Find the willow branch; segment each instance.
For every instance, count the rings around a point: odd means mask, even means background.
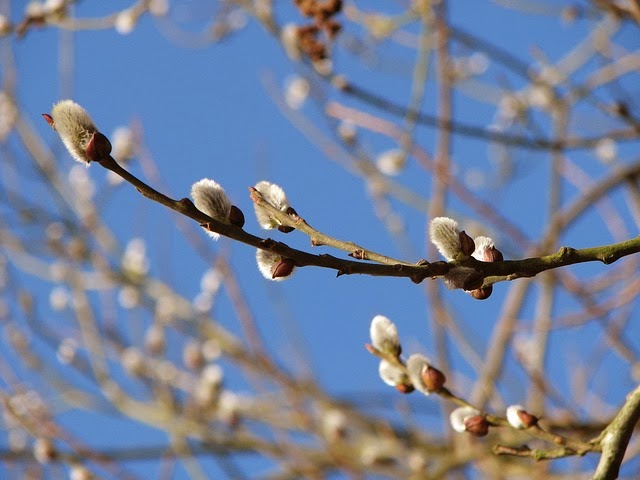
[[[595,480],[606,480],[618,478],[620,466],[624,457],[625,452],[635,427],[640,419],[640,386],[639,386],[628,395],[626,402],[619,412],[599,438],[599,442],[602,448],[602,455],[599,463],[593,478]]]
[[[196,208],[194,204],[187,198],[175,200],[157,191],[130,173],[110,157],[98,163],[105,168],[115,173],[131,184],[144,196],[196,221],[204,227],[221,235],[256,248],[270,251],[294,261],[297,266],[313,266],[337,270],[337,275],[352,274],[365,274],[375,276],[406,277],[418,283],[427,278],[446,274],[449,268],[445,262],[426,263],[422,262],[418,265],[414,265],[371,253],[367,258],[377,258],[387,264],[359,262],[339,258],[325,254],[316,255],[292,248],[283,243],[270,239],[265,239],[251,234],[238,227],[220,222],[210,217]],[[349,244],[352,252],[364,250],[354,244]],[[307,226],[307,232],[313,232],[312,228]],[[334,245],[339,245],[339,241],[333,240]]]
[[[313,266],[336,270],[338,276],[348,274],[364,274],[374,276],[401,277],[409,278],[417,284],[427,278],[434,278],[445,275],[452,265],[445,262],[435,262],[431,263],[424,261],[412,264],[371,252],[350,242],[341,242],[318,232],[297,216],[286,219],[280,211],[278,218],[299,229],[317,241],[348,251],[356,258],[373,260],[380,263],[361,262],[342,259],[326,254],[316,255],[292,248],[285,244],[269,238],[262,238],[251,234],[239,227],[219,222],[197,209],[193,203],[187,198],[175,200],[157,191],[120,166],[112,157],[110,155],[99,163],[105,168],[115,173],[131,184],[144,196],[196,221],[202,226],[221,235],[256,248],[270,251],[294,261],[296,266]],[[459,263],[463,266],[471,267],[482,273],[485,278],[484,286],[525,277],[532,277],[544,271],[580,263],[599,261],[605,264],[610,264],[622,257],[640,252],[640,237],[619,243],[582,249],[562,247],[556,254],[519,260],[496,262],[480,262],[471,257]],[[253,201],[265,206],[259,196],[252,192]]]

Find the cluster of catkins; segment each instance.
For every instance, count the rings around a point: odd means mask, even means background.
[[[109,158],[111,151],[111,145],[107,137],[100,132],[85,109],[71,100],[63,100],[54,105],[50,114],[43,114],[44,118],[59,135],[65,146],[74,159],[86,165],[92,162],[102,162]],[[192,185],[191,193],[195,206],[202,212],[219,222],[240,227],[244,226],[244,216],[240,209],[233,205],[222,187],[212,179],[203,179]],[[294,262],[275,253],[259,249],[256,254],[259,271],[269,280],[281,280],[291,275],[295,267]],[[262,180],[254,186],[265,202],[277,210],[288,215],[296,215],[295,210],[291,207],[284,191],[278,185]],[[274,215],[265,208],[256,204],[255,211],[259,223],[262,228],[269,229],[277,228],[286,234],[294,229],[289,226],[283,225]],[[210,230],[208,224],[202,226],[213,239],[217,239],[219,234]]]
[[[496,248],[492,239],[485,236],[479,236],[473,239],[463,230],[459,229],[456,221],[447,217],[436,217],[431,221],[429,229],[430,240],[435,245],[442,256],[449,262],[457,262],[472,257],[479,261],[488,262],[503,261],[503,254]],[[470,267],[454,265],[444,277],[445,284],[451,289],[464,289],[475,298],[480,300],[488,298],[494,288],[490,285],[483,287],[484,277],[480,272]]]
[[[223,223],[240,226],[232,221],[234,209],[223,188],[212,179],[203,179],[193,184],[191,191],[191,195],[197,208],[211,217]],[[256,258],[259,270],[265,278],[276,281],[282,280],[290,276],[295,268],[295,261],[270,251],[258,249],[256,253]],[[291,207],[283,189],[276,184],[265,181],[260,181],[253,187],[262,197],[264,201],[279,211],[288,215],[296,215],[295,210]],[[283,224],[268,210],[258,204],[254,204],[255,212],[258,222],[263,229],[277,229],[285,233],[291,232],[294,228]],[[210,230],[206,226],[202,226],[213,239],[217,239],[220,235]]]
[[[432,220],[429,230],[430,239],[447,261],[454,263],[444,277],[445,284],[450,288],[464,289],[477,299],[487,299],[492,293],[492,285],[483,286],[484,276],[474,268],[457,264],[471,257],[484,262],[502,261],[503,257],[490,238],[482,236],[473,239],[458,227],[458,223],[448,217],[437,217]],[[70,154],[78,161],[87,165],[91,162],[102,162],[110,158],[111,145],[107,137],[99,131],[86,111],[79,105],[71,100],[64,100],[54,105],[51,114],[43,114],[47,122],[57,131]],[[229,199],[224,190],[218,183],[210,179],[203,179],[193,184],[191,193],[195,206],[202,212],[219,222],[240,227],[244,226],[244,215]],[[295,210],[291,207],[284,191],[278,185],[262,180],[252,188],[264,201],[253,204],[260,227],[267,229],[276,228],[285,233],[292,231],[293,227],[283,224],[273,212],[277,212],[293,217],[297,217]],[[281,280],[291,275],[295,267],[295,262],[272,251],[258,249],[256,255],[259,271],[269,280]],[[209,224],[201,225],[213,239],[217,239],[220,235],[212,230]]]
[[[426,395],[442,392],[446,381],[445,374],[430,364],[429,360],[424,355],[417,353],[411,354],[405,363],[401,357],[402,350],[396,325],[384,315],[376,315],[371,322],[370,330],[371,344],[366,346],[370,351],[381,358],[379,365],[379,374],[382,380],[402,393],[410,393],[416,390]],[[458,432],[466,432],[476,436],[483,436],[487,435],[492,424],[485,414],[469,405],[454,409],[450,416],[450,423],[453,429]],[[530,414],[520,405],[511,405],[506,410],[506,420],[514,429],[524,429],[537,426],[538,418]]]

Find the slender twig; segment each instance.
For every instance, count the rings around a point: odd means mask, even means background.
[[[382,255],[362,247],[352,242],[341,241],[318,231],[309,225],[303,218],[296,214],[289,214],[279,210],[265,200],[258,190],[250,186],[250,197],[257,206],[266,210],[273,216],[283,225],[292,227],[308,235],[313,246],[320,246],[325,245],[348,252],[349,256],[363,260],[370,260],[382,264],[395,265],[399,264],[408,266],[413,264]]]
[[[413,112],[416,123],[427,126],[444,130],[465,136],[483,139],[503,145],[532,150],[538,150],[557,151],[573,149],[589,149],[594,147],[604,138],[609,138],[620,141],[628,141],[637,140],[639,130],[635,127],[613,130],[591,137],[569,137],[552,139],[537,137],[529,137],[513,134],[503,133],[481,127],[418,112]],[[405,117],[408,113],[406,108],[352,83],[341,78],[333,82],[343,92],[393,115]]]

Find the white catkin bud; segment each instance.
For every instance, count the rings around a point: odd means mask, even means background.
[[[329,440],[333,441],[344,437],[347,429],[348,421],[348,416],[344,411],[334,408],[322,412],[321,421],[321,427],[323,435]]]
[[[256,260],[260,272],[266,279],[274,281],[281,281],[288,277],[292,274],[295,267],[291,261],[275,253],[264,250],[258,249],[256,253]]]
[[[58,347],[56,354],[57,358],[59,362],[65,365],[71,364],[74,360],[76,356],[78,348],[78,343],[75,339],[71,338],[64,338]]]
[[[396,176],[403,170],[406,164],[406,155],[401,149],[392,149],[381,153],[376,160],[376,164],[379,170],[384,174],[390,176]]]
[[[401,369],[400,369],[393,364],[384,359],[379,362],[379,376],[386,384],[394,387],[399,384],[403,383],[404,379],[405,379],[404,374]]]
[[[59,11],[62,11],[65,6],[65,0],[46,0],[43,6],[44,11],[47,14],[55,13]]]
[[[523,422],[518,413],[521,411],[526,411],[522,405],[517,404],[509,406],[506,410],[506,416],[508,421],[511,426],[517,429],[522,429],[527,427]]]
[[[131,285],[126,285],[118,291],[118,295],[117,297],[119,305],[125,309],[133,309],[139,306],[141,302],[142,298],[140,290],[136,287]]]
[[[484,236],[479,236],[474,239],[474,242],[476,247],[472,255],[476,260],[482,261],[486,261],[484,254],[485,250],[489,250],[495,246],[493,241],[491,238]]]
[[[412,354],[407,360],[407,367],[409,378],[415,389],[428,396],[431,393],[428,388],[423,379],[423,372],[429,368],[429,364],[428,360],[424,355],[418,354]]]
[[[298,61],[302,59],[302,53],[299,42],[298,26],[292,22],[283,26],[281,31],[280,38],[282,44],[288,56],[291,60]]]
[[[311,88],[308,80],[299,76],[294,76],[287,79],[285,85],[285,100],[290,109],[297,110],[303,106],[309,95]]]
[[[37,438],[33,446],[33,454],[35,458],[38,462],[42,464],[46,464],[50,462],[55,459],[57,453],[54,446],[52,441],[47,438]]]
[[[44,6],[41,2],[37,1],[30,1],[27,5],[25,9],[25,16],[33,18],[36,17],[42,17],[44,14]]]
[[[475,416],[480,415],[479,411],[471,407],[460,407],[451,412],[450,417],[450,424],[454,430],[461,433],[466,431],[465,421],[471,417]]]
[[[222,390],[219,395],[217,403],[216,416],[222,422],[229,424],[234,424],[239,415],[246,405],[246,399],[231,391],[227,390]]]
[[[191,190],[191,195],[197,208],[209,216],[222,223],[229,224],[229,216],[231,209],[231,203],[224,190],[218,183],[213,180],[205,178],[193,184]],[[205,229],[208,235],[215,240],[219,239],[219,234]]]
[[[51,291],[49,295],[49,302],[52,309],[56,311],[61,311],[69,307],[70,300],[70,296],[68,291],[65,287],[61,286],[55,286]]]
[[[372,320],[370,327],[370,336],[373,346],[379,350],[392,355],[396,356],[400,354],[401,347],[399,339],[396,325],[384,315],[376,315]]]
[[[217,293],[222,285],[224,277],[223,273],[220,270],[213,268],[206,270],[203,275],[200,282],[200,287],[202,292],[213,295]]]
[[[133,237],[127,244],[124,251],[121,264],[123,269],[127,274],[135,276],[145,276],[149,270],[149,261],[146,254],[146,245],[145,240],[139,237]]]
[[[219,396],[224,376],[222,369],[218,364],[208,364],[201,372],[193,393],[195,398],[199,405],[210,405],[214,403]]]
[[[431,242],[435,245],[442,256],[448,261],[452,261],[462,252],[462,248],[460,238],[460,232],[456,221],[447,217],[436,217],[431,222],[429,228],[429,234]]]
[[[117,32],[122,35],[126,35],[132,32],[134,29],[138,20],[136,15],[133,10],[127,9],[122,11],[117,15],[115,20],[114,27]]]
[[[63,100],[55,104],[51,112],[51,117],[53,122],[52,126],[57,131],[70,154],[78,161],[87,164],[91,161],[87,156],[86,149],[94,133],[99,132],[91,118],[84,108],[71,100]]]
[[[605,164],[609,164],[613,162],[616,158],[617,154],[617,145],[615,141],[611,138],[603,138],[596,144],[595,153],[597,157],[601,162]]]
[[[383,438],[377,437],[366,442],[362,442],[360,457],[361,463],[368,466],[379,464],[384,464],[388,462],[397,460],[400,455],[400,448],[397,442],[389,438]]]
[[[254,187],[262,196],[266,202],[282,212],[285,212],[291,207],[283,189],[277,185],[266,181],[262,181],[257,183]],[[273,218],[271,214],[263,208],[254,203],[255,212],[258,222],[263,229],[272,229],[281,225],[277,219]]]
[[[69,480],[90,480],[94,478],[90,471],[85,467],[81,465],[75,465],[71,467],[70,471]]]
[[[146,350],[153,355],[159,355],[163,353],[165,349],[166,345],[166,340],[165,331],[163,327],[157,324],[151,324],[145,333],[144,338],[144,345]]]
[[[345,120],[340,122],[338,126],[337,131],[338,135],[342,141],[350,145],[354,143],[357,137],[357,129],[355,125],[351,121]]]
[[[135,377],[143,374],[146,367],[144,353],[134,347],[128,347],[121,352],[120,361],[123,368],[128,374]]]

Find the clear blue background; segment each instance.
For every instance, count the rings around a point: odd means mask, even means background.
[[[108,135],[119,125],[140,122],[145,144],[163,179],[162,191],[176,198],[187,196],[192,183],[204,177],[216,179],[247,216],[246,230],[259,235],[272,236],[300,249],[311,249],[307,238],[296,232],[284,237],[276,232],[262,233],[254,219],[247,188],[263,178],[282,185],[296,211],[318,230],[340,239],[353,241],[374,251],[414,262],[427,255],[425,215],[393,201],[405,224],[413,252],[399,249],[376,217],[362,179],[344,170],[292,125],[274,100],[292,74],[310,74],[307,68],[290,63],[277,41],[251,18],[242,30],[219,43],[193,48],[173,42],[165,21],[144,16],[131,34],[122,36],[113,30],[65,32],[52,28],[34,29],[14,44],[18,76],[18,97],[28,119],[58,152],[61,172],[75,165],[55,135],[39,117],[61,98],[70,96],[89,111],[100,129]],[[333,271],[308,268],[298,270],[290,281],[275,284],[264,280],[255,266],[254,249],[223,240],[213,245],[194,223],[192,230],[208,247],[207,258],[199,257],[175,225],[177,215],[142,197],[125,184],[101,206],[105,221],[124,243],[136,236],[146,239],[152,274],[160,275],[189,300],[199,292],[201,278],[219,252],[229,252],[246,299],[272,352],[295,372],[291,345],[305,354],[321,384],[334,394],[370,405],[387,405],[406,401],[382,384],[377,374],[377,362],[364,350],[371,318],[380,312],[395,321],[409,352],[417,350],[433,354],[429,308],[423,287],[404,279],[347,276],[336,279]],[[552,63],[587,35],[594,24],[583,20],[568,24],[547,15],[528,15],[488,2],[450,2],[451,21],[533,65],[533,50],[540,49]],[[544,230],[547,214],[548,155],[519,149],[513,153],[518,174],[511,185],[497,193],[489,189],[476,191],[534,239]],[[372,63],[364,63],[337,45],[334,66],[355,82],[402,105],[408,103],[414,51],[385,43]],[[108,417],[69,412],[67,426],[85,438],[87,429],[99,432],[89,444],[118,446],[163,443],[164,436],[151,429]],[[472,344],[482,352],[509,285],[497,285],[491,299],[480,303],[459,291],[444,292]],[[451,156],[463,169],[476,168],[497,176],[487,142],[456,135]],[[554,335],[551,354],[562,358],[570,341],[573,356],[563,361],[577,361],[589,355],[599,328],[580,329],[582,348],[571,330]],[[171,18],[195,34],[215,11],[214,2],[176,2]],[[593,216],[576,224],[563,242],[575,247],[592,246],[613,241]],[[457,94],[456,118],[469,124],[485,126],[493,122],[495,106]],[[606,368],[595,373],[594,383],[609,384],[612,405],[620,404],[631,380],[626,370],[615,376]],[[398,180],[428,199],[432,177],[412,160]],[[94,17],[126,7],[130,3],[84,1],[75,8],[77,17]],[[223,296],[214,309],[214,316],[225,327],[242,334],[229,302]],[[593,175],[608,171],[590,151],[571,153],[571,159]],[[395,118],[341,95],[312,77],[315,91],[390,119]],[[513,379],[505,396],[509,402],[524,402],[521,369],[507,368]],[[406,400],[418,411],[439,415],[439,400],[414,396]],[[492,62],[486,78],[500,78],[516,89],[525,82]],[[373,154],[395,146],[389,139],[361,132],[364,143]],[[61,75],[60,52],[72,40],[74,71],[71,79]],[[302,110],[327,135],[332,136],[331,124],[325,121],[311,99]],[[496,233],[496,240],[509,259],[525,256],[523,248]],[[280,22],[300,21],[300,15],[288,4],[275,3]],[[435,132],[419,126],[416,140],[429,152],[433,152]],[[477,221],[473,211],[451,196],[451,214]],[[436,113],[437,89],[432,81],[428,82],[424,112]],[[640,45],[636,31],[623,31],[617,39],[631,51]],[[557,367],[557,377],[548,379],[561,393],[569,392],[565,369]],[[475,374],[454,349],[453,361],[456,368],[473,379]],[[602,273],[606,266],[590,265],[573,269],[578,276]],[[465,395],[473,383],[454,376],[451,388]],[[105,170],[91,165],[89,175],[100,185],[105,185]],[[574,311],[576,304],[566,299],[555,307],[558,314]],[[592,111],[585,118],[573,119],[575,127],[600,120]],[[143,475],[155,467],[138,462],[133,469]],[[12,2],[13,18],[19,18],[23,2]],[[619,145],[621,161],[628,157],[631,146]],[[368,8],[394,9],[385,2],[373,2]],[[130,166],[133,173],[146,177],[136,160]],[[454,45],[453,56],[474,52]],[[34,283],[33,288],[45,295],[50,286]],[[230,385],[242,390],[243,382],[229,378]],[[37,191],[33,192],[34,202],[47,200]],[[315,253],[344,254],[317,247]],[[258,473],[262,467],[259,462],[247,464]],[[350,29],[341,38],[363,33]],[[522,316],[532,316],[534,301]],[[149,318],[135,320],[143,326]]]

